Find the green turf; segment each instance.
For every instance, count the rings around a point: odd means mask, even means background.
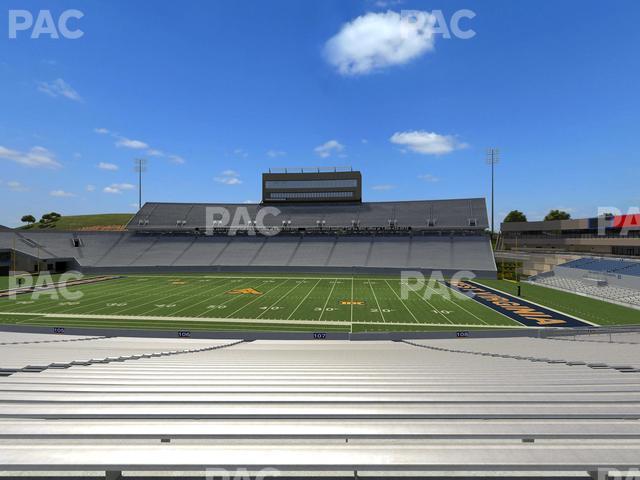
[[[28,225],[20,228],[27,230],[28,229],[38,230],[42,229],[53,230],[65,230],[69,231],[86,229],[96,227],[124,227],[129,221],[134,214],[98,214],[94,215],[62,216],[58,221],[49,223],[44,226],[38,222],[32,225]]]
[[[435,284],[420,292],[411,292],[403,299],[399,277],[358,277],[315,275],[237,275],[131,275],[94,284],[71,287],[70,291],[81,295],[78,299],[56,298],[45,292],[38,297],[23,295],[13,299],[0,299],[0,322],[32,325],[131,328],[147,329],[325,331],[412,331],[502,328],[524,328],[521,324],[440,284]],[[637,323],[640,315],[637,311],[540,287],[524,285],[525,298],[599,324],[614,324]],[[515,294],[515,284],[502,281],[480,281],[486,285]],[[260,293],[231,293],[231,290],[252,289]]]
[[[599,300],[528,283],[521,283],[522,298],[541,304],[599,325],[623,325],[640,324],[640,311]],[[517,283],[504,280],[486,280],[474,280],[478,283],[495,288],[513,295],[517,295]]]
[[[55,298],[48,294],[34,296],[19,296],[14,300],[0,298],[0,322],[46,325],[111,326],[115,328],[162,328],[215,329],[224,328],[298,330],[329,330],[350,331],[354,324],[358,330],[389,331],[497,327],[522,327],[518,323],[441,285],[422,293],[410,292],[407,298],[403,300],[399,279],[393,277],[269,276],[183,275],[179,276],[132,276],[90,285],[71,287],[70,291],[83,294],[79,299]],[[233,294],[230,290],[255,289],[260,295],[247,293]],[[45,317],[55,313],[58,317]]]
[[[10,282],[10,277],[8,276],[0,276],[0,290],[5,290],[15,285]],[[61,275],[55,274],[49,276],[52,281],[57,281]],[[32,278],[35,283],[37,277],[34,275]]]

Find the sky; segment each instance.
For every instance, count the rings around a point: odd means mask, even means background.
[[[596,216],[598,207],[614,207],[622,211],[640,206],[638,142],[640,138],[640,31],[637,27],[640,5],[636,0],[595,1],[587,0],[435,0],[133,0],[4,0],[0,9],[0,225],[17,226],[22,215],[56,211],[64,215],[136,212],[138,195],[134,158],[147,158],[143,190],[143,201],[190,202],[254,202],[260,200],[260,173],[271,167],[350,166],[363,172],[364,201],[407,200],[490,196],[490,170],[485,161],[487,147],[500,148],[500,162],[496,167],[496,222],[514,208],[525,212],[530,220],[542,218],[550,209],[561,208],[576,217]],[[33,17],[33,26],[19,25],[12,38],[12,17],[20,24],[26,19],[23,10]]]

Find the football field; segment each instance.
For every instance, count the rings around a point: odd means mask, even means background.
[[[13,299],[0,299],[0,323],[45,324],[152,328],[208,328],[212,326],[249,328],[311,330],[322,329],[350,331],[353,325],[367,326],[368,330],[410,330],[419,327],[522,327],[518,323],[441,284],[433,284],[418,291],[403,292],[399,278],[328,277],[324,276],[246,276],[187,275],[183,276],[127,276],[92,284],[69,287],[69,291],[79,298],[63,298],[54,291],[18,295]]]
[[[428,282],[417,291],[403,288],[399,277],[337,277],[317,275],[300,276],[234,275],[127,275],[95,283],[68,287],[71,297],[54,289],[36,294],[29,293],[0,299],[0,323],[34,325],[157,329],[220,330],[349,331],[402,331],[480,328],[526,328],[522,324],[496,310],[477,302],[439,282]]]

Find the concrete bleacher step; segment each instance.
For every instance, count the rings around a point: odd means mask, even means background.
[[[36,368],[50,366],[39,373],[18,371],[0,379],[0,471],[109,472],[112,478],[120,472],[202,471],[207,467],[277,468],[286,471],[322,474],[335,471],[424,472],[515,472],[539,476],[540,471],[594,473],[599,467],[630,469],[640,456],[640,385],[635,374],[619,370],[640,366],[636,345],[600,344],[539,338],[413,340],[411,344],[399,342],[303,342],[263,341],[238,343],[227,349],[220,346],[233,342],[223,340],[206,345],[204,340],[142,339],[131,338],[68,343],[31,343],[0,347],[0,364],[20,354],[18,361]],[[59,360],[66,348],[75,353],[75,358]],[[18,336],[10,341],[26,341]]]

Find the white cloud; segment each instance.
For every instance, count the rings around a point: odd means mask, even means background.
[[[142,141],[138,140],[134,140],[123,137],[118,137],[118,141],[116,142],[116,146],[121,147],[140,150],[149,148],[148,144]]]
[[[335,153],[339,153],[343,151],[345,147],[336,140],[330,140],[314,149],[315,153],[322,158],[326,158],[330,156]]]
[[[237,185],[242,184],[242,181],[236,177],[215,177],[214,180],[219,183],[222,183],[228,185]]]
[[[428,12],[411,11],[411,15],[405,15],[392,11],[377,13],[370,12],[345,24],[335,36],[328,40],[325,46],[325,55],[329,63],[337,69],[341,75],[362,75],[391,66],[404,64],[434,49],[434,31],[435,17]]]
[[[434,183],[439,181],[440,179],[437,177],[431,174],[422,174],[424,175],[419,175],[418,178],[424,180],[424,181]]]
[[[86,186],[85,189],[87,192],[91,192],[95,191],[96,187],[93,185],[90,184]]]
[[[182,164],[187,163],[185,159],[177,155],[169,153],[165,153],[164,151],[152,147],[147,143],[140,140],[130,139],[112,131],[106,128],[95,128],[93,132],[103,135],[109,135],[116,139],[116,147],[130,148],[136,150],[146,150],[146,154],[151,157],[165,157],[175,164]]]
[[[55,160],[55,155],[44,147],[36,146],[32,147],[28,152],[22,152],[10,149],[0,146],[0,159],[4,159],[12,161],[28,167],[37,167],[58,168],[62,166],[60,163]]]
[[[214,182],[221,183],[227,185],[238,185],[244,183],[240,180],[239,175],[236,171],[229,169],[221,172],[220,176],[214,177]]]
[[[274,158],[281,157],[286,155],[286,152],[281,150],[273,150],[273,149],[267,151],[267,156],[271,157],[269,158]]]
[[[396,188],[396,186],[395,185],[387,184],[381,184],[379,185],[375,185],[371,187],[373,190],[380,191],[386,191],[391,190]]]
[[[233,152],[234,155],[243,158],[247,158],[249,154],[244,149],[240,148],[236,148]]]
[[[136,189],[135,188],[135,186],[131,184],[125,183],[121,183],[117,184],[111,184],[111,185],[104,188],[103,191],[104,193],[117,194],[121,194],[123,191]]]
[[[29,190],[29,189],[19,182],[17,181],[8,181],[6,184],[8,188],[12,191],[17,192],[25,192]]]
[[[392,143],[403,146],[414,152],[427,155],[439,155],[446,154],[459,149],[466,148],[467,145],[458,141],[455,136],[449,135],[441,135],[434,132],[418,131],[409,131],[405,132],[395,132],[390,139]]]
[[[103,170],[114,171],[118,170],[120,168],[116,165],[111,163],[101,162],[98,164],[98,168]]]
[[[54,98],[56,98],[60,96],[72,100],[81,102],[82,98],[75,89],[74,89],[62,79],[59,78],[51,82],[39,82],[37,90]]]
[[[76,195],[72,193],[64,191],[65,190],[54,190],[50,192],[50,196],[57,197],[75,197]]]
[[[405,2],[402,1],[404,0],[378,0],[374,2],[374,5],[379,8],[387,8],[391,6],[400,5]]]

